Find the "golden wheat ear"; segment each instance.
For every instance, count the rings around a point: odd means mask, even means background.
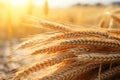
[[[62,74],[66,72],[71,70],[71,69],[79,66],[84,63],[78,63],[73,61],[75,60],[67,60],[61,63],[63,63],[63,66],[59,67],[60,68],[53,73],[48,76],[46,76],[40,79],[41,80],[41,79],[44,80],[48,79],[49,80],[53,80],[54,76],[56,79],[56,77],[60,78],[58,77],[62,76]],[[58,79],[57,79],[55,80],[60,80]],[[39,80],[38,78],[37,80]],[[73,63],[70,63],[71,62]]]
[[[67,51],[69,52],[65,51],[67,52],[62,52],[54,54],[54,56],[44,60],[41,62],[37,62],[33,64],[35,65],[26,66],[28,67],[24,69],[24,67],[16,72],[13,76],[13,79],[22,79],[26,77],[31,74],[40,70],[48,67],[59,63],[69,58],[76,57],[73,53],[72,55],[72,52]]]
[[[41,46],[43,44],[48,43],[52,41],[64,39],[71,39],[69,38],[73,39],[72,38],[87,37],[96,37],[103,38],[101,37],[106,38],[109,36],[106,32],[101,32],[93,30],[89,30],[87,31],[79,31],[64,33],[65,34],[61,33],[54,33],[54,35],[48,35],[50,34],[46,35],[46,33],[44,36],[42,34],[34,36],[33,39],[31,36],[31,39],[22,43],[18,46],[17,45],[17,49],[22,49],[30,47],[37,45]],[[44,38],[42,39],[43,36]]]
[[[120,36],[120,29],[110,29],[106,30],[108,33],[118,35],[120,38],[119,34]]]
[[[34,42],[31,42],[21,45],[21,48],[25,48],[27,45],[29,48],[29,45],[32,45],[30,47],[35,48],[38,47],[42,46],[43,45],[47,44],[51,42],[54,42],[59,40],[63,40],[76,38],[87,37],[93,37],[104,38],[108,38],[108,35],[110,39],[111,38],[113,38],[109,36],[106,32],[100,32],[92,30],[88,30],[90,31],[81,31],[77,32],[79,31],[65,33],[63,35],[62,33],[60,34],[55,35],[47,38],[43,40],[39,40],[39,39],[35,41],[37,42],[32,41]]]
[[[110,35],[106,32],[102,32],[91,30],[87,30],[89,31],[81,31],[69,32],[64,34],[60,33],[56,33],[54,36],[50,35],[45,35],[45,37],[44,35],[45,39],[41,39],[41,37],[44,37],[42,35],[38,35],[34,36],[31,40],[26,41],[22,43],[18,46],[17,45],[17,49],[22,49],[34,46],[36,45],[38,47],[42,45],[43,44],[48,43],[52,41],[63,39],[70,39],[74,38],[87,37],[95,37],[104,38],[108,38],[113,39],[120,40],[120,38],[118,37],[112,36]]]
[[[44,27],[47,28],[61,32],[63,32],[64,33],[74,31],[69,27],[58,23],[46,21],[39,21],[39,24]]]
[[[65,50],[74,48],[80,46],[84,46],[82,45],[86,46],[84,45],[93,46],[97,46],[101,48],[103,48],[103,47],[107,49],[108,48],[110,48],[112,53],[113,51],[118,52],[119,52],[120,48],[118,47],[120,47],[120,43],[114,40],[106,39],[92,38],[79,38],[77,39],[72,39],[60,41],[61,42],[54,44],[56,45],[51,45],[47,47],[41,48],[39,48],[33,51],[32,54],[33,55],[35,55],[43,53],[53,53],[61,51],[65,51]]]
[[[56,72],[48,76],[43,77],[43,78],[37,80],[47,80],[45,79],[50,80],[55,80],[53,79],[58,80],[68,80],[72,78],[74,78],[80,75],[81,74],[82,74],[91,70],[100,66],[98,65],[101,63],[105,63],[106,64],[110,62],[112,61],[110,60],[114,61],[114,60],[118,61],[120,60],[116,60],[116,56],[119,56],[120,56],[119,54],[115,54],[115,55],[112,54],[108,56],[109,55],[103,56],[105,55],[102,55],[98,54],[100,55],[94,54],[82,54],[84,55],[79,55],[79,57],[73,58],[68,60],[72,60],[77,62],[70,64],[69,64],[66,66],[59,69],[61,70],[54,71]],[[90,64],[88,68],[86,65]],[[94,67],[91,66],[94,65]],[[119,57],[117,58],[120,59]],[[83,68],[82,70],[80,69]],[[93,62],[95,63],[92,63]],[[78,65],[80,66],[77,66]]]
[[[15,50],[21,49],[25,49],[33,46],[37,44],[44,43],[42,42],[49,38],[53,36],[52,34],[54,34],[54,36],[60,34],[60,33],[55,32],[57,33],[53,32],[52,33],[48,32],[50,33],[45,33],[32,36],[31,36],[25,39],[28,39],[24,41],[20,44],[16,46],[15,45]]]
[[[61,42],[60,45],[68,46],[73,45],[78,45],[78,46],[82,45],[86,45],[90,46],[88,45],[95,46],[99,46],[100,48],[100,46],[103,47],[103,46],[106,47],[116,48],[114,47],[119,48],[120,47],[120,43],[113,40],[107,39],[91,38],[81,38],[77,39],[71,39]]]
[[[29,24],[28,25],[35,25],[32,27],[37,26],[39,26],[34,28],[39,28],[43,27],[41,28],[46,28],[58,31],[64,33],[74,31],[73,29],[72,29],[68,26],[63,25],[58,23],[48,21],[42,20],[40,20],[40,19],[33,16],[31,16],[31,17],[23,22],[23,24],[26,24],[27,25],[27,23],[31,23]],[[42,26],[40,26],[40,25],[41,25]]]
[[[62,72],[62,70],[59,72],[55,74],[53,74],[49,76],[44,77],[40,79],[37,80],[47,80],[45,79],[50,80],[69,80],[74,77],[74,78],[77,77],[77,76],[89,71],[98,67],[98,64],[94,64],[96,63],[92,64],[91,63],[89,64],[89,63],[84,65],[78,66],[72,66],[72,63],[71,66],[67,66],[69,67],[65,69],[67,70],[63,70]],[[78,64],[80,63],[76,63],[76,65]]]
[[[119,62],[120,60],[120,55],[118,54],[107,54],[103,53],[105,54],[101,53],[103,54],[97,53],[93,53],[89,54],[82,54],[77,56],[79,57],[73,59],[77,59],[79,61],[84,62],[95,63],[93,62],[105,63],[103,64],[107,63],[105,64],[109,63],[114,62]]]

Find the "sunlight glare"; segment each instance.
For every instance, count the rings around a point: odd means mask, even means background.
[[[112,14],[108,11],[106,11],[106,14],[108,15]]]
[[[45,0],[33,0],[33,3],[36,5],[34,6],[39,6],[43,5]]]
[[[11,0],[11,4],[14,6],[24,5],[27,4],[28,0]]]

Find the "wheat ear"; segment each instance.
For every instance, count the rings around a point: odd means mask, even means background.
[[[63,51],[69,49],[74,48],[78,46],[86,45],[91,46],[105,47],[108,48],[106,47],[111,48],[111,52],[112,50],[115,51],[119,51],[120,50],[120,46],[119,42],[115,42],[117,41],[106,39],[108,40],[104,39],[106,40],[95,38],[86,38],[82,39],[84,38],[80,38],[78,39],[74,39],[70,40],[72,39],[68,40],[62,41],[59,43],[57,44],[59,45],[56,45],[46,48],[36,50],[31,54],[33,55],[47,52],[50,53],[54,53],[59,51]]]
[[[75,57],[75,55],[70,52],[66,52],[62,53],[62,52],[57,54],[59,55],[49,59],[45,59],[47,60],[40,62],[34,64],[36,65],[31,66],[24,70],[23,68],[23,71],[19,70],[18,72],[14,74],[13,79],[13,80],[17,79],[21,79],[29,75],[30,74],[40,70],[49,66],[51,66],[57,64],[61,62],[65,59]]]
[[[64,25],[52,22],[46,21],[39,21],[39,24],[48,28],[59,31],[64,33],[74,31],[67,26],[64,26]]]
[[[63,39],[77,38],[84,37],[95,37],[104,38],[108,38],[109,35],[105,32],[91,31],[80,31],[78,32],[70,32],[63,34],[59,34],[51,37],[44,40],[40,40],[38,39],[34,40],[30,40],[25,42],[20,45],[19,45],[18,49],[24,48],[38,44],[39,45],[41,45],[49,42],[52,41]]]
[[[32,47],[36,47],[37,46],[38,47],[42,45],[46,44],[51,41],[54,41],[64,39],[71,39],[75,38],[88,37],[93,37],[104,38],[113,38],[111,37],[105,32],[91,31],[81,31],[77,32],[72,32],[63,34],[59,34],[51,37],[47,39],[42,41],[38,41],[37,43],[38,44]],[[109,36],[110,37],[108,37],[108,36]]]
[[[93,63],[95,64],[90,64],[92,63],[88,64],[90,63],[87,64],[82,66],[71,67],[71,65],[69,68],[66,72],[62,71],[60,73],[58,72],[59,73],[54,75],[43,77],[45,78],[37,79],[40,80],[68,80],[73,77],[77,77],[77,76],[86,72],[90,70],[94,69],[100,65]],[[69,69],[70,69],[70,70],[69,71]]]
[[[109,32],[107,33],[111,33],[116,35],[120,34],[120,29],[109,29],[105,31]]]
[[[118,62],[120,61],[120,54],[105,54],[93,53],[95,54],[92,53],[90,54],[82,54],[77,56],[79,57],[75,58],[79,61],[86,62],[94,62],[105,63]]]
[[[78,39],[74,39],[66,40],[60,43],[60,45],[65,45],[65,46],[69,45],[67,46],[74,45],[89,45],[100,46],[104,47],[102,46],[106,47],[117,48],[119,49],[120,47],[120,43],[116,41],[107,39],[103,39],[93,38],[80,38]]]
[[[67,46],[57,45],[53,45],[55,46],[51,46],[49,47],[36,50],[33,52],[32,51],[32,55],[38,55],[36,54],[46,53],[51,54],[49,53],[54,53],[67,50],[68,49],[75,48],[77,46],[73,45],[75,46]]]
[[[38,40],[40,39],[33,40],[29,40],[25,42],[18,46],[18,49],[24,48],[35,45],[37,44],[38,46],[49,42],[50,41],[58,40],[63,39],[77,38],[84,37],[93,37],[106,38],[118,40],[120,40],[120,37],[115,35],[108,34],[107,32],[101,32],[95,31],[91,30],[93,31],[89,30],[91,31],[81,31],[77,32],[79,31],[75,32],[71,32],[63,34],[59,34],[51,37],[44,40]]]

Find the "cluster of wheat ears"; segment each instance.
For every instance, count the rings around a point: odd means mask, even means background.
[[[41,26],[55,30],[55,32],[51,33],[47,33],[43,35],[41,34],[34,36],[30,39],[20,44],[15,51],[19,53],[15,55],[12,55],[11,60],[22,65],[19,68],[13,73],[6,78],[8,80],[111,80],[116,79],[119,77],[120,73],[120,41],[120,30],[118,29],[106,29],[102,28],[96,29],[80,29],[78,30],[72,29],[67,26],[59,24],[46,21],[41,21],[37,19],[34,19],[34,23],[36,20],[37,26],[41,25]],[[116,21],[120,23],[120,19],[110,12],[110,17],[111,15],[112,20]],[[101,28],[102,27],[104,23],[104,21],[100,23]]]

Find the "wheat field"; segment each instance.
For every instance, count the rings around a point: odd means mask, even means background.
[[[120,41],[120,10],[119,6],[77,6],[64,9],[49,9],[48,2],[46,0],[43,8],[35,8],[33,12],[29,8],[29,15],[27,15],[17,18],[14,17],[6,22],[1,22],[1,25],[6,25],[6,27],[1,27],[1,33],[0,37],[1,39],[0,44],[1,42],[0,61],[0,80],[120,80]],[[55,13],[58,12],[58,14]]]

